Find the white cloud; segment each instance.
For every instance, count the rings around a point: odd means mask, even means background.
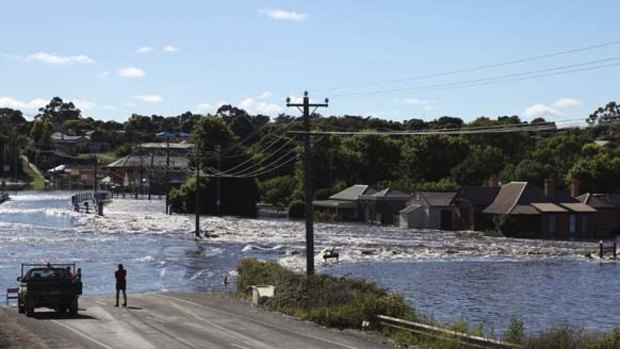
[[[134,96],[134,98],[141,101],[141,102],[156,103],[164,101],[162,100],[164,99],[160,96],[156,95],[137,95],[139,96]]]
[[[141,54],[149,53],[153,51],[153,48],[148,46],[144,46],[139,48],[135,51],[138,53],[143,53]]]
[[[563,116],[563,113],[551,107],[541,104],[535,104],[528,107],[524,110],[524,116],[533,118],[544,117],[550,117]]]
[[[567,108],[580,106],[583,104],[582,101],[576,99],[570,98],[563,98],[556,100],[552,105],[552,107],[559,108]]]
[[[102,108],[106,110],[110,110],[112,111],[116,110],[116,107],[115,107],[111,105],[103,105]]]
[[[77,99],[73,99],[72,101],[76,107],[80,109],[80,110],[84,110],[93,109],[97,107],[97,104],[94,102],[89,101],[85,100]]]
[[[164,47],[163,51],[166,52],[174,52],[178,51],[178,48],[174,46],[170,45],[168,45]]]
[[[266,91],[257,97],[257,99],[263,100],[266,99],[270,99],[273,95],[270,91]]]
[[[131,78],[136,78],[143,77],[146,75],[144,71],[142,69],[134,67],[126,67],[128,68],[123,68],[118,71],[118,74],[121,76]]]
[[[263,101],[257,101],[252,98],[247,98],[240,102],[241,108],[251,113],[255,113],[256,112],[265,115],[276,115],[282,112],[283,108],[279,105],[274,103],[270,103]]]
[[[15,109],[20,109],[35,110],[41,107],[43,107],[49,102],[46,100],[41,98],[37,98],[27,102],[21,101],[8,97],[0,96],[0,107]]]
[[[268,16],[273,19],[277,20],[290,21],[301,21],[305,20],[308,16],[307,14],[297,13],[298,12],[287,11],[279,9],[262,9],[258,12]]]
[[[197,108],[200,110],[211,111],[215,110],[215,106],[209,103],[202,103],[197,106]]]
[[[126,102],[122,104],[123,106],[130,107],[135,107],[136,105],[135,103],[131,102]]]
[[[56,64],[60,65],[65,64],[89,64],[94,63],[94,59],[86,55],[72,55],[64,56],[52,53],[38,52],[25,57],[25,61],[37,61],[49,64]]]
[[[405,103],[412,105],[421,107],[426,110],[428,110],[432,109],[436,106],[437,102],[436,100],[424,100],[416,98],[409,98],[404,100]]]

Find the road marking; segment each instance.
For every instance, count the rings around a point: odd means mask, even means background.
[[[111,347],[87,335],[75,329],[56,320],[51,320],[52,322],[69,330],[85,338],[102,347],[108,349],[115,349]]]
[[[95,301],[95,303],[102,304],[103,305],[107,305],[105,302],[101,301],[97,301],[99,300]]]
[[[204,305],[179,298],[171,296],[160,294],[153,294],[156,296],[166,298],[193,305],[213,311],[225,314],[239,318],[243,318],[250,321],[264,326],[273,328],[303,336],[315,339],[321,341],[337,345],[343,347],[351,349],[356,349],[358,348],[337,342],[324,338],[312,335],[299,332],[293,331],[287,328],[278,326],[277,325],[267,324],[264,322],[248,317],[241,315],[218,309],[210,308]]]

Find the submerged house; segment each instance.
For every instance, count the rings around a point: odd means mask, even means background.
[[[313,208],[315,213],[320,213],[331,216],[339,220],[348,221],[359,220],[362,216],[360,212],[359,201],[359,197],[363,195],[371,195],[377,192],[368,185],[354,185],[329,197],[328,200],[321,200],[313,201]]]
[[[453,202],[456,209],[453,225],[453,229],[458,230],[484,231],[493,227],[492,216],[483,213],[483,210],[491,204],[495,199],[500,190],[499,183],[489,186],[463,186],[459,191]]]
[[[499,225],[502,232],[506,235],[517,237],[538,238],[558,238],[562,239],[581,238],[593,238],[593,215],[597,210],[564,193],[556,190],[553,180],[545,180],[545,187],[544,191],[529,182],[511,182],[502,186],[494,200],[483,212],[492,216]]]
[[[399,211],[405,208],[407,201],[411,198],[410,194],[397,190],[388,188],[372,194],[364,194],[359,196],[358,200],[363,218],[367,222],[371,222],[383,224],[395,224],[399,219]]]
[[[587,193],[574,197],[579,201],[597,210],[593,215],[592,220],[592,238],[606,238],[620,233],[620,209],[614,205],[614,194]]]
[[[401,228],[433,229],[452,230],[454,218],[457,215],[456,210],[452,203],[458,192],[416,192],[407,203],[405,208],[399,211],[399,224]]]

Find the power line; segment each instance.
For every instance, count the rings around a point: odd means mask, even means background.
[[[376,95],[384,95],[403,92],[416,91],[431,91],[440,90],[448,88],[469,87],[477,86],[510,81],[523,80],[540,77],[552,76],[584,71],[606,68],[620,65],[620,63],[615,63],[595,66],[586,68],[574,69],[568,69],[572,68],[620,60],[620,56],[610,58],[568,65],[535,70],[516,73],[508,74],[485,78],[438,84],[413,87],[407,87],[395,89],[378,90],[361,92],[337,94],[333,97],[356,97]]]
[[[620,44],[620,40],[610,42],[561,51],[525,58],[497,63],[478,66],[474,67],[434,73],[406,78],[386,80],[368,83],[347,85],[336,87],[319,88],[313,90],[321,92],[356,88],[390,84],[438,77],[454,75],[464,73],[477,71],[522,63],[538,60],[585,51],[612,46]]]

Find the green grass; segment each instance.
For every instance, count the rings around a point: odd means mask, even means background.
[[[22,162],[22,167],[24,171],[24,172],[29,178],[30,182],[27,188],[30,190],[42,190],[46,187],[45,186],[44,178],[31,169],[27,161],[23,158],[21,158]]]

